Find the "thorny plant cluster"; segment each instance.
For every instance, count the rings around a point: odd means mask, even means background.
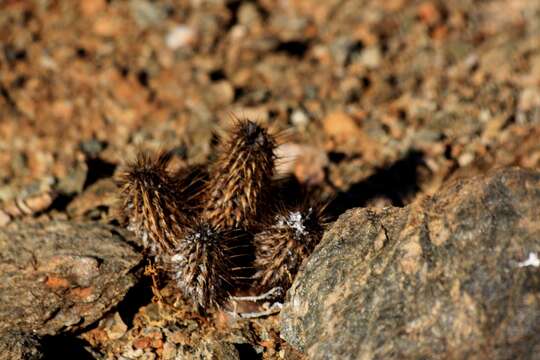
[[[323,207],[306,199],[285,199],[280,190],[280,183],[274,179],[276,138],[265,127],[248,120],[237,120],[227,139],[222,141],[215,161],[206,166],[185,169],[174,172],[169,169],[171,152],[162,152],[157,154],[139,153],[135,162],[129,164],[121,177],[121,208],[127,227],[141,239],[148,254],[163,274],[173,281],[181,295],[203,312],[227,306],[231,301],[240,300],[258,301],[267,295],[279,299],[290,286],[303,261],[308,257],[323,235],[325,225]],[[234,296],[247,293],[253,296]]]

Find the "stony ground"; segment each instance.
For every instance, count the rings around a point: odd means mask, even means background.
[[[540,2],[527,0],[455,1],[355,0],[161,1],[28,1],[10,0],[0,3],[0,199],[5,203],[2,224],[11,227],[9,205],[14,199],[37,198],[53,190],[57,195],[52,203],[35,201],[36,217],[22,217],[22,222],[77,220],[114,223],[113,206],[116,194],[113,176],[138,149],[174,148],[177,164],[201,164],[211,158],[215,132],[220,133],[236,117],[248,117],[284,133],[279,150],[282,174],[292,174],[304,185],[321,189],[323,196],[333,199],[328,212],[336,216],[353,207],[405,206],[421,196],[434,194],[445,182],[458,177],[481,174],[494,167],[515,165],[539,170],[540,166]],[[232,359],[256,354],[265,358],[300,356],[280,339],[276,317],[232,324],[218,316],[210,322],[174,309],[165,313],[153,301],[149,278],[136,274],[141,280],[114,309],[97,323],[48,339],[49,349],[60,342],[90,357],[100,357],[213,356]]]

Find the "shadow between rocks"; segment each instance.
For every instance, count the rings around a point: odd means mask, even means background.
[[[257,352],[253,347],[252,345],[248,344],[234,344],[235,347],[238,352],[240,360],[255,360],[262,359],[262,355],[258,353]]]
[[[86,159],[87,167],[88,167],[87,176],[83,185],[83,189],[87,189],[91,185],[103,178],[112,177],[116,168],[116,164],[111,163],[104,160],[98,157],[93,158],[91,157]]]
[[[406,156],[387,167],[378,169],[374,174],[362,181],[352,185],[348,191],[338,193],[328,206],[327,211],[334,219],[347,210],[353,208],[360,207],[364,207],[372,200],[379,198],[388,199],[393,206],[402,207],[406,205],[408,199],[414,196],[420,189],[418,184],[420,179],[419,169],[424,163],[424,153],[414,150],[409,152]]]
[[[117,305],[115,309],[119,314],[125,324],[130,328],[133,326],[133,320],[140,308],[151,303],[153,295],[151,288],[152,282],[150,276],[141,276],[140,280],[129,290],[123,300]]]
[[[69,359],[86,360],[92,360],[96,358],[85,348],[90,346],[87,342],[75,336],[63,335],[59,335],[55,336],[46,336],[41,339],[41,348],[43,356],[42,359],[45,360]]]

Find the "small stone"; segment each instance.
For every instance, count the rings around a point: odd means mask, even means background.
[[[418,6],[418,13],[419,17],[422,21],[428,25],[433,25],[440,21],[441,17],[441,13],[437,7],[433,2],[424,2]]]
[[[97,35],[108,37],[116,36],[121,33],[122,26],[122,22],[119,18],[112,16],[102,16],[97,18],[94,24],[93,31]]]
[[[40,64],[43,68],[55,71],[59,68],[57,63],[53,58],[46,54],[44,54],[40,57],[39,62]]]
[[[116,312],[112,315],[109,315],[106,319],[102,320],[100,326],[103,327],[109,339],[114,340],[119,339],[125,334],[127,330],[127,325],[123,321],[118,312]]]
[[[70,194],[79,193],[83,190],[84,184],[86,180],[88,171],[88,167],[86,163],[82,161],[78,161],[75,165],[67,170],[68,174],[60,179],[56,188],[60,193],[66,194]]]
[[[244,25],[249,27],[251,25],[256,22],[260,21],[260,16],[256,7],[255,4],[249,3],[245,3],[240,6],[240,8],[238,12],[238,20],[239,24]]]
[[[281,176],[293,173],[301,183],[312,185],[321,183],[324,179],[324,169],[328,166],[329,162],[327,154],[319,147],[290,143],[280,145],[276,150],[278,160],[276,164],[276,174]]]
[[[154,25],[159,24],[165,17],[164,11],[155,3],[145,0],[131,0],[129,4],[132,15],[139,27],[144,28]]]
[[[97,14],[105,9],[107,5],[105,0],[94,0],[92,1],[83,1],[79,3],[80,10],[83,15],[89,17],[95,16]]]
[[[211,106],[218,107],[222,107],[230,104],[234,99],[234,89],[232,85],[226,80],[220,80],[212,83],[207,99]]]
[[[466,152],[464,153],[458,157],[458,162],[461,167],[464,167],[470,164],[474,161],[474,154],[473,154],[469,152]]]
[[[362,64],[364,64],[367,68],[372,69],[379,67],[381,60],[381,54],[380,49],[376,45],[368,47],[367,48],[363,50],[360,56],[360,60]]]
[[[323,119],[323,124],[325,132],[330,136],[335,138],[339,142],[347,140],[357,134],[359,130],[357,125],[352,117],[345,113],[340,111],[336,111],[329,114]]]
[[[135,359],[139,358],[143,355],[144,351],[141,349],[134,349],[130,348],[132,349],[128,349],[122,353],[122,356],[126,358],[127,359]]]
[[[300,128],[304,128],[308,125],[309,121],[309,118],[304,111],[297,109],[296,108],[291,115],[291,123],[295,126]]]
[[[371,158],[370,152],[374,151],[373,141],[368,138],[357,124],[354,118],[345,112],[340,111],[336,111],[328,114],[323,120],[323,127],[326,134],[328,135],[330,144],[330,149],[339,152],[343,152],[349,154],[364,152],[364,157]]]
[[[133,341],[133,346],[137,349],[145,349],[150,347],[152,343],[152,339],[148,337],[142,337]]]
[[[103,151],[107,144],[94,138],[81,142],[80,144],[80,148],[83,152],[83,153],[89,157],[94,158],[98,156],[101,151]]]
[[[195,346],[178,346],[177,359],[209,359],[232,360],[239,360],[240,358],[238,351],[233,344],[209,338]]]
[[[196,38],[196,33],[192,28],[185,25],[177,25],[172,29],[168,32],[165,38],[165,42],[167,47],[173,50],[194,45]]]
[[[110,209],[114,207],[117,202],[117,186],[112,178],[105,178],[99,180],[85,189],[83,193],[78,196],[68,205],[67,210],[68,214],[74,218],[80,218],[88,215],[93,210],[105,207]]]
[[[540,112],[540,91],[537,86],[525,87],[521,92],[519,96],[518,109],[522,112],[533,111],[536,109],[537,112]]]
[[[173,344],[169,342],[166,342],[163,347],[162,356],[163,359],[166,360],[171,360],[175,358],[176,356],[177,351],[177,347]]]
[[[540,260],[537,254],[533,252],[529,253],[529,254],[527,259],[523,261],[518,263],[518,267],[526,267],[530,266],[535,267],[540,267]]]
[[[11,217],[9,215],[2,211],[0,211],[0,227],[2,227],[6,225],[11,221]]]

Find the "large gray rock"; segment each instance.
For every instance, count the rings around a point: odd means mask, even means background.
[[[531,359],[540,357],[540,267],[534,255],[540,255],[540,173],[517,169],[504,169],[487,176],[458,181],[435,196],[403,208],[389,208],[376,212],[365,209],[355,209],[343,214],[326,234],[289,291],[287,303],[281,315],[282,336],[294,346],[306,352],[310,359],[456,358]]]
[[[0,336],[4,333],[16,331],[42,335],[53,335],[60,332],[81,329],[98,319],[121,300],[137,279],[132,272],[142,259],[113,227],[97,224],[76,224],[65,222],[52,222],[45,224],[14,224],[13,228],[0,230]]]

